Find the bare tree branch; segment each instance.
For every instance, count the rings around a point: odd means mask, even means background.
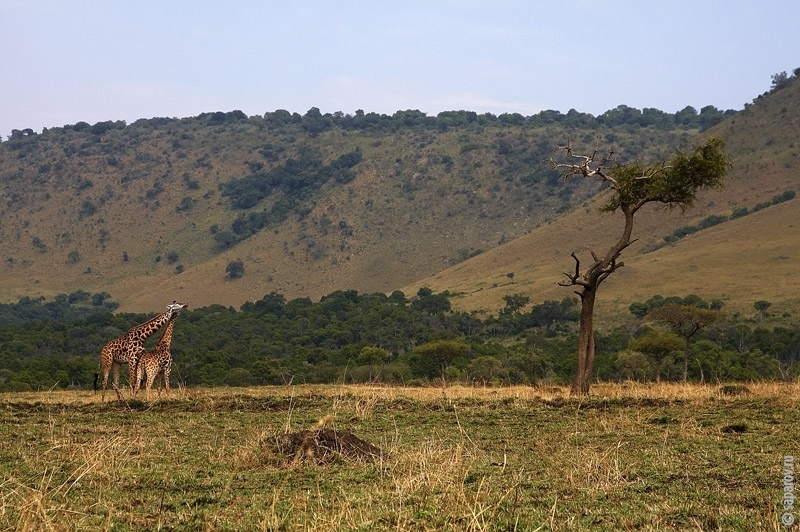
[[[593,177],[598,176],[604,181],[611,183],[612,187],[616,188],[617,184],[616,180],[608,174],[606,170],[612,165],[614,153],[613,150],[598,160],[598,151],[596,148],[591,156],[587,155],[577,155],[573,153],[571,144],[568,139],[567,145],[558,147],[556,151],[565,151],[568,157],[578,162],[557,162],[552,156],[549,161],[552,168],[560,171],[561,178],[565,180],[575,175],[580,175],[584,177]]]
[[[568,281],[562,281],[558,283],[561,286],[572,286],[577,285],[586,288],[590,287],[590,283],[585,280],[585,276],[582,276],[580,272],[580,260],[574,252],[571,255],[575,261],[575,272],[576,273],[572,274],[565,272],[562,273],[567,277]],[[576,294],[581,295],[581,293],[576,291]]]
[[[650,179],[654,177],[659,173],[673,166],[669,165],[662,165],[664,164],[652,168],[649,172],[645,172],[640,176],[636,177],[637,180]]]

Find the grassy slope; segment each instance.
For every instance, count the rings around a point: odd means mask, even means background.
[[[462,253],[491,248],[504,238],[516,238],[552,216],[556,207],[540,190],[506,182],[498,184],[493,137],[506,127],[435,133],[419,131],[375,135],[334,130],[315,138],[286,141],[279,135],[270,136],[251,125],[210,127],[172,124],[170,129],[143,132],[137,141],[137,125],[123,131],[114,130],[82,155],[63,156],[60,136],[41,136],[37,150],[17,160],[18,152],[6,152],[5,172],[22,168],[24,178],[9,178],[2,193],[0,237],[4,250],[2,300],[14,300],[22,295],[48,297],[73,290],[106,291],[122,304],[122,310],[150,311],[163,305],[163,301],[178,298],[197,306],[215,303],[238,306],[276,289],[291,298],[301,296],[317,298],[336,289],[389,290],[445,268]],[[217,253],[209,230],[214,224],[225,230],[239,214],[228,209],[228,200],[219,196],[218,184],[247,173],[246,161],[262,159],[257,150],[267,141],[287,143],[287,157],[303,142],[313,145],[329,158],[360,146],[365,158],[354,181],[344,186],[326,185],[302,222],[293,217],[273,230],[267,230],[223,253]],[[226,279],[225,267],[231,260],[244,260],[246,276],[234,283]],[[99,207],[95,215],[83,218],[76,214],[87,199]],[[452,153],[456,169],[446,172],[440,155]],[[185,197],[195,202],[189,211],[175,210]],[[30,244],[37,237],[48,247],[42,254]],[[162,260],[173,250],[181,257],[175,265]],[[200,184],[196,191],[186,188],[184,174]],[[353,233],[347,236],[338,229],[339,221],[346,221]],[[80,261],[73,264],[66,258],[72,250],[80,251]],[[157,181],[164,190],[152,199],[147,197]],[[118,164],[109,167],[106,152],[117,153]],[[77,191],[79,182],[90,178],[94,185]],[[462,153],[461,145],[467,141],[478,147]],[[53,169],[41,174],[37,169],[44,162]],[[330,231],[322,231],[323,217],[331,222]],[[104,244],[98,243],[102,230],[110,236]],[[184,265],[184,273],[175,275],[176,264]],[[38,183],[35,191],[24,186],[31,181]],[[121,260],[124,251],[131,258],[127,264]],[[527,139],[542,132],[526,132]]]
[[[729,215],[734,208],[753,206],[789,189],[800,190],[800,139],[796,133],[800,128],[799,106],[789,107],[793,102],[800,102],[800,82],[760,102],[708,133],[725,137],[734,165],[723,192],[704,192],[693,208],[684,213],[650,209],[638,214],[633,236],[639,241],[623,253],[625,266],[608,279],[600,289],[598,303],[600,323],[608,323],[609,316],[619,319],[632,302],[645,300],[655,294],[666,296],[694,293],[709,299],[719,298],[726,302],[726,311],[751,313],[754,300],[765,299],[774,303],[776,309],[800,311],[800,300],[795,289],[798,279],[794,263],[800,256],[800,220],[797,199],[706,229],[652,252],[644,253],[655,243],[678,227],[695,224],[710,214]],[[454,302],[462,310],[495,312],[504,305],[503,295],[518,293],[530,296],[532,304],[573,295],[571,289],[558,286],[563,271],[575,269],[569,253],[576,252],[585,260],[590,260],[589,248],[603,254],[622,231],[622,217],[599,213],[600,198],[596,199],[522,237],[449,269],[404,287],[406,294],[413,294],[423,285],[438,291],[448,290],[461,294]],[[506,275],[514,272],[513,281]]]

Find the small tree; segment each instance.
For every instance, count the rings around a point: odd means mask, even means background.
[[[771,302],[764,300],[759,300],[754,303],[754,307],[759,313],[759,321],[762,321],[765,313],[770,306],[771,306]]]
[[[783,71],[772,75],[772,85],[771,90],[776,91],[784,88],[789,85],[789,77],[786,71]]]
[[[432,315],[442,314],[451,310],[451,305],[447,293],[434,294],[430,288],[426,287],[421,287],[417,294],[418,298],[411,305],[413,309],[422,311]]]
[[[226,272],[231,279],[236,279],[242,277],[244,274],[244,263],[240,260],[236,260],[229,263],[226,268]]]
[[[469,345],[459,341],[453,340],[438,340],[418,346],[415,351],[424,357],[428,357],[436,360],[440,364],[442,378],[444,378],[445,371],[456,357],[464,356],[469,353],[471,349]]]
[[[651,330],[635,340],[631,343],[631,349],[644,353],[654,359],[655,363],[655,371],[656,383],[660,382],[661,368],[664,360],[671,352],[680,350],[684,344],[681,338],[673,333]]]
[[[500,312],[501,315],[509,315],[516,314],[530,302],[530,297],[517,293],[503,296],[503,300],[505,301],[506,305]]]
[[[628,165],[616,165],[613,161],[613,151],[601,158],[596,150],[592,155],[576,155],[569,144],[561,148],[567,158],[566,162],[551,161],[552,167],[562,172],[562,178],[566,179],[575,176],[599,179],[610,188],[609,200],[601,210],[607,212],[621,211],[624,216],[623,234],[602,258],[591,251],[592,260],[587,268],[583,269],[577,254],[571,253],[575,263],[574,273],[565,273],[567,280],[562,282],[562,286],[578,286],[576,292],[581,300],[581,306],[578,351],[578,364],[571,390],[572,394],[588,395],[594,358],[593,313],[597,290],[606,278],[623,265],[618,259],[623,251],[634,242],[632,238],[634,215],[647,203],[660,203],[670,207],[689,208],[700,190],[721,188],[723,177],[731,165],[724,153],[724,142],[718,138],[712,138],[688,155],[679,153],[666,164],[662,163],[646,166],[637,163]]]
[[[647,319],[665,322],[676,333],[684,339],[683,383],[687,383],[688,367],[688,361],[692,338],[702,329],[716,322],[722,318],[722,312],[715,310],[686,305],[668,304],[654,310],[648,315]]]
[[[495,356],[482,356],[472,360],[468,368],[468,373],[471,379],[474,379],[480,382],[484,386],[500,375],[502,371],[502,364]]]

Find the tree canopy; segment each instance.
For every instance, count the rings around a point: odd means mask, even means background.
[[[568,383],[576,370],[575,298],[540,304],[525,310],[485,317],[451,310],[434,312],[412,305],[422,297],[449,300],[448,294],[435,294],[428,289],[409,299],[402,292],[365,294],[350,290],[334,292],[314,302],[307,298],[288,299],[275,291],[235,309],[218,305],[184,310],[176,321],[172,346],[174,380],[184,385],[246,386],[288,383],[374,382],[420,384],[444,381],[492,385],[503,384]],[[23,297],[15,304],[0,304],[0,391],[91,387],[100,349],[106,342],[152,316],[110,312],[115,305],[107,295],[78,291],[58,296],[53,302]],[[691,340],[689,378],[696,381],[708,374],[720,379],[792,378],[800,372],[800,329],[797,325],[768,327],[755,315],[750,321],[722,316],[716,326],[699,329]],[[597,358],[593,376],[609,382],[627,378],[679,380],[682,376],[673,350],[675,333],[648,327],[657,323],[638,319],[638,327],[594,333]],[[658,300],[697,301],[697,296],[668,296]]]
[[[627,208],[635,211],[647,203],[656,202],[672,207],[687,208],[693,204],[698,192],[709,189],[720,189],[723,185],[723,178],[731,165],[724,151],[724,141],[715,137],[695,149],[690,156],[680,152],[667,163],[657,163],[646,166],[636,163],[625,165],[613,165],[608,175],[601,171],[599,175],[605,179],[616,193],[602,209],[609,212]]]

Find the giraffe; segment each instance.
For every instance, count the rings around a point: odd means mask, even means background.
[[[138,359],[136,370],[136,378],[133,392],[135,396],[140,389],[142,380],[145,375],[147,379],[146,388],[146,400],[149,401],[150,391],[153,383],[159,373],[163,370],[166,391],[169,395],[170,389],[169,379],[171,371],[172,359],[170,348],[175,319],[177,315],[173,315],[168,322],[166,327],[158,343],[154,349],[146,352]]]
[[[175,315],[188,305],[175,301],[167,306],[167,310],[144,323],[132,328],[123,336],[110,341],[102,348],[100,364],[103,378],[101,399],[103,402],[110,372],[113,373],[112,386],[116,392],[118,399],[122,399],[119,387],[119,376],[121,365],[128,363],[131,388],[135,385],[133,380],[136,374],[136,363],[144,350],[144,342]]]

